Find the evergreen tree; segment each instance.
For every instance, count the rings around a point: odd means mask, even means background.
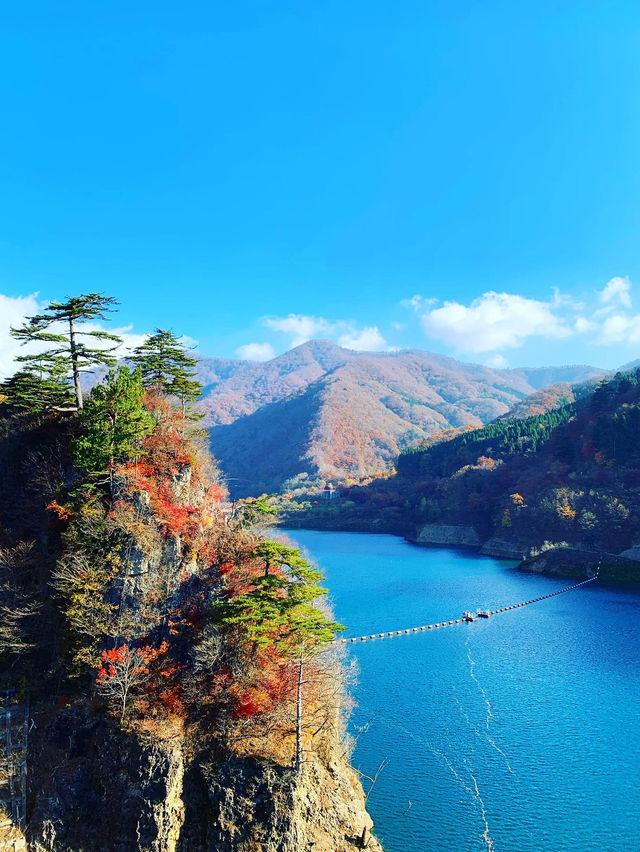
[[[65,302],[49,304],[44,313],[29,317],[25,326],[10,329],[12,336],[23,342],[42,342],[56,344],[44,353],[20,356],[17,360],[31,366],[37,365],[45,354],[53,371],[65,371],[72,375],[77,407],[80,411],[83,406],[83,395],[79,376],[93,366],[102,365],[112,366],[117,362],[112,353],[121,341],[119,337],[102,330],[81,330],[83,323],[107,318],[106,314],[112,311],[117,303],[115,299],[94,293],[69,298]],[[116,346],[105,348],[91,347],[89,341],[112,341]],[[68,326],[68,330],[55,330],[60,326]]]
[[[172,396],[176,396],[181,402],[183,413],[187,402],[198,399],[202,391],[202,386],[195,378],[196,359],[187,354],[186,348],[171,331],[158,329],[145,342],[135,349],[131,360],[141,368],[143,385],[148,388],[155,387]]]
[[[127,367],[121,366],[115,371],[110,371],[103,382],[93,389],[80,415],[80,433],[71,445],[76,465],[92,479],[100,481],[108,476],[111,481],[114,466],[128,461],[140,455],[143,439],[153,431],[154,419],[144,407],[144,390],[139,369],[133,372]]]
[[[74,399],[68,379],[68,370],[55,359],[51,360],[45,355],[40,355],[30,364],[0,384],[0,391],[5,397],[6,404],[17,411],[28,411],[35,414],[40,414],[56,410],[74,410]]]
[[[186,409],[187,402],[194,402],[199,399],[202,393],[202,385],[197,381],[188,377],[195,374],[187,374],[176,377],[171,383],[169,389],[169,394],[178,398],[181,404],[182,413],[184,416]],[[191,410],[190,415],[192,418],[199,419],[205,415],[195,412]]]
[[[246,592],[216,604],[215,610],[218,621],[226,626],[239,628],[256,647],[273,643],[283,651],[287,649],[295,654],[302,643],[309,649],[331,640],[336,632],[344,628],[327,618],[312,602],[316,599],[325,595],[327,590],[320,587],[321,574],[310,566],[297,549],[269,540],[262,540],[252,555],[263,564],[261,575],[251,578],[251,588]]]

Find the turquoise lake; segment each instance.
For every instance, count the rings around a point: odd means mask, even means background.
[[[593,585],[484,620],[428,632],[347,645],[347,657],[357,661],[359,673],[351,692],[357,703],[351,722],[352,730],[371,723],[359,739],[351,762],[370,776],[384,758],[389,761],[369,799],[369,809],[386,852],[427,852],[433,850],[516,852],[623,852],[640,849],[640,594]],[[460,617],[464,609],[495,608],[537,597],[569,584],[565,581],[516,572],[510,563],[455,550],[419,548],[395,536],[297,531],[287,533],[323,570],[337,620],[348,626],[347,636],[401,629]]]

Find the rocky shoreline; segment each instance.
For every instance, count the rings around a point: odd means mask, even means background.
[[[558,545],[531,556],[532,546],[504,536],[493,536],[483,541],[475,528],[461,525],[425,524],[413,534],[405,537],[412,543],[423,546],[459,547],[477,550],[480,554],[517,562],[517,570],[580,580],[591,578],[597,574],[602,581],[615,583],[640,584],[640,545],[628,549],[619,554],[608,553],[595,550]]]

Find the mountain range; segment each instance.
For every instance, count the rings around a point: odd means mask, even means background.
[[[203,357],[198,363],[198,377],[205,387],[200,405],[213,449],[235,497],[279,490],[309,480],[357,480],[389,471],[400,451],[443,429],[480,426],[502,416],[544,387],[564,382],[567,387],[603,375],[605,371],[585,365],[543,368],[495,369],[419,350],[384,353],[356,352],[339,347],[328,341],[310,341],[265,363]]]

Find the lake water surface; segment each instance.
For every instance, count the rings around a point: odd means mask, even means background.
[[[370,797],[369,808],[386,852],[427,852],[431,850],[494,850],[498,852],[624,852],[640,849],[640,595],[594,585],[485,620],[433,631],[347,646],[347,654],[358,661],[359,675],[352,692],[358,704],[351,719],[354,730],[370,721],[369,729],[358,739],[353,764],[370,776],[385,757],[389,762]],[[567,585],[565,581],[518,573],[510,563],[454,550],[421,548],[389,535],[296,531],[288,534],[323,570],[337,619],[348,626],[347,636],[401,629],[459,617],[464,609],[495,608],[536,597]]]

